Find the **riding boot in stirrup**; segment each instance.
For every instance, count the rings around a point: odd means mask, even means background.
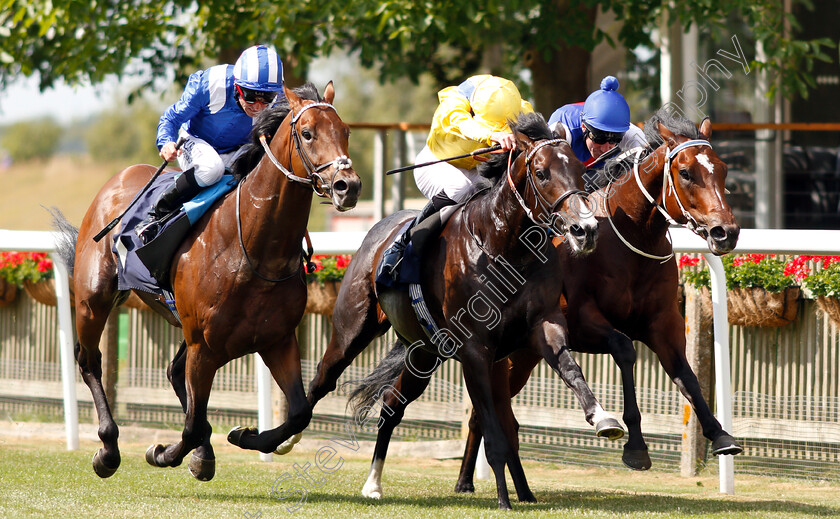
[[[380,272],[388,273],[393,280],[397,282],[399,275],[399,266],[403,258],[404,251],[411,240],[411,231],[421,222],[436,211],[435,205],[430,200],[403,234],[398,237],[395,241],[383,254],[383,258]]]
[[[169,188],[161,194],[156,203],[150,210],[146,218],[135,227],[135,232],[145,244],[155,237],[159,231],[162,220],[168,215],[178,209],[182,203],[197,195],[202,188],[197,183],[194,174],[194,168],[190,168],[181,174]]]

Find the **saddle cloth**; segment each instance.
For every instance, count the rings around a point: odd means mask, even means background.
[[[180,171],[168,171],[161,174],[150,187],[134,204],[122,219],[121,224],[114,236],[112,249],[117,259],[118,290],[134,289],[160,295],[171,288],[169,277],[169,269],[173,255],[191,228],[211,206],[217,200],[235,187],[236,181],[232,175],[227,174],[217,183],[204,189],[191,200],[187,202],[177,211],[166,217],[159,233],[145,245],[134,232],[135,226],[143,220],[162,192],[170,186]]]

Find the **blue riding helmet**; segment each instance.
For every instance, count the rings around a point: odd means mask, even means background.
[[[235,62],[233,74],[235,84],[245,89],[260,91],[280,91],[283,87],[283,68],[282,61],[274,50],[263,45],[256,45],[245,50]]]
[[[629,107],[623,96],[617,92],[620,82],[613,76],[607,76],[601,80],[600,89],[590,94],[585,101],[581,116],[582,120],[590,129],[613,133],[625,133],[629,128],[631,119]]]

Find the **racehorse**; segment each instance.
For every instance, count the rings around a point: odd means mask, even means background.
[[[566,243],[556,246],[564,282],[564,312],[568,321],[571,350],[612,355],[621,371],[625,408],[623,418],[629,434],[622,458],[627,467],[643,471],[651,466],[648,450],[641,431],[641,417],[636,400],[633,371],[636,355],[631,339],[642,341],[656,353],[664,369],[693,406],[715,455],[740,453],[742,449],[735,439],[721,428],[702,395],[696,377],[685,358],[684,320],[678,308],[678,272],[668,237],[669,220],[687,225],[706,240],[710,251],[720,256],[734,250],[740,230],[723,193],[727,168],[710,146],[711,122],[706,118],[697,129],[692,122],[660,110],[645,123],[646,139],[659,146],[645,157],[637,154],[630,170],[618,162],[609,184],[592,195],[598,200],[599,237],[596,252],[586,257],[573,254]],[[513,421],[507,427],[516,428],[509,400],[523,388],[540,357],[523,348],[493,367],[492,382],[497,403],[507,408],[499,414]],[[402,398],[385,395],[382,416],[389,424],[403,415],[405,407],[422,393],[429,382],[392,363],[383,366],[379,384],[399,376],[394,383]],[[473,475],[482,428],[474,413],[469,422],[470,432],[455,492],[474,492]],[[383,427],[379,430],[375,452],[384,454],[373,462],[383,463],[391,432]],[[371,474],[365,489],[381,489],[381,471]],[[362,406],[371,396],[364,383],[354,393]]]
[[[499,508],[511,508],[504,471],[507,464],[520,500],[534,501],[517,454],[508,443],[516,431],[503,431],[494,408],[490,383],[491,364],[523,346],[541,354],[575,392],[586,411],[586,417],[600,435],[619,437],[625,433],[616,420],[602,410],[567,347],[566,323],[559,306],[561,278],[556,274],[556,252],[549,246],[546,229],[559,218],[563,221],[553,227],[566,234],[576,252],[583,255],[594,249],[596,223],[582,189],[582,167],[561,135],[551,133],[540,114],[527,114],[510,123],[518,148],[490,163],[483,173],[496,179],[494,186],[457,209],[447,222],[437,243],[427,246],[422,257],[421,284],[429,315],[425,322],[451,326],[426,334],[412,309],[409,293],[375,284],[376,265],[395,234],[413,216],[412,212],[399,212],[374,225],[349,264],[334,308],[332,337],[307,394],[312,406],[336,387],[336,379],[368,344],[392,325],[403,344],[411,345],[405,366],[419,377],[429,377],[442,359],[454,357],[462,363],[465,383],[486,432],[488,459],[495,473]]]
[[[299,433],[312,417],[301,380],[299,349],[294,330],[304,314],[306,291],[302,263],[302,249],[313,193],[328,198],[339,212],[355,207],[362,184],[347,157],[349,130],[332,105],[335,92],[330,81],[322,99],[311,83],[293,91],[285,88],[287,102],[265,110],[257,120],[247,152],[233,167],[248,173],[231,194],[220,200],[195,224],[173,258],[170,273],[175,302],[184,330],[185,346],[170,366],[169,374],[180,367],[182,379],[171,379],[187,416],[180,443],[151,446],[145,460],[157,467],[177,467],[189,451],[194,450],[188,468],[198,480],[210,480],[215,472],[215,459],[210,441],[211,427],[207,419],[208,398],[216,371],[231,360],[255,352],[260,355],[289,401],[288,419],[281,427],[259,434],[240,446],[271,453],[282,441],[277,439]],[[119,468],[118,427],[114,421],[101,384],[101,356],[97,344],[111,309],[126,300],[130,292],[117,290],[117,268],[109,239],[97,243],[91,238],[126,207],[156,169],[151,166],[137,165],[127,168],[108,181],[95,198],[78,230],[66,221],[56,220],[66,239],[59,253],[71,269],[75,300],[77,335],[76,356],[84,382],[90,387],[99,421],[99,434],[104,446],[93,455],[94,472],[105,479]],[[161,310],[160,301],[149,292],[136,292],[151,307]],[[171,323],[178,325],[171,312],[162,311]],[[271,140],[261,149],[260,136]]]

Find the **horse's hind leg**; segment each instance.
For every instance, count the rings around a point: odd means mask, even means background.
[[[85,300],[77,289],[76,326],[78,338],[75,348],[75,354],[82,378],[90,390],[99,423],[98,434],[104,446],[94,454],[92,462],[95,473],[102,478],[107,478],[114,474],[120,465],[121,459],[118,444],[119,429],[113,418],[102,382],[101,353],[99,349],[99,341],[112,308],[111,299],[103,294],[93,294]]]
[[[429,383],[431,377],[418,377],[408,370],[404,369],[393,384],[386,382],[380,383],[375,389],[375,394],[368,400],[367,405],[373,407],[378,399],[382,398],[382,410],[378,424],[377,437],[371,466],[367,480],[362,489],[362,496],[377,499],[381,498],[383,493],[381,481],[384,464],[392,435],[395,428],[400,424],[408,405],[422,395]],[[412,353],[412,366],[422,373],[430,373],[435,370],[439,362],[437,357],[418,349]],[[362,421],[360,416],[356,416],[356,422]]]
[[[153,445],[146,451],[146,461],[151,465],[159,467],[175,467],[180,465],[187,453],[200,446],[205,447],[200,451],[194,452],[189,464],[190,473],[197,479],[207,481],[213,478],[215,471],[215,457],[209,442],[212,429],[207,419],[207,406],[215,372],[222,363],[207,355],[205,346],[194,345],[187,349],[185,371],[187,406],[185,424],[180,442],[164,446],[160,444]]]
[[[186,342],[184,339],[167,369],[167,377],[171,384],[176,395],[181,403],[183,412],[187,413],[187,398],[185,374],[186,364]]]

